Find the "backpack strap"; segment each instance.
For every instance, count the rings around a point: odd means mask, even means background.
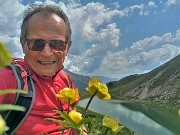
[[[21,125],[25,119],[28,115],[32,108],[35,97],[35,90],[33,81],[31,75],[32,75],[30,71],[24,66],[16,63],[13,63],[8,66],[12,68],[12,69],[17,81],[17,89],[23,89],[29,92],[26,94],[21,94],[17,93],[16,95],[16,99],[14,105],[19,105],[24,107],[27,109],[23,112],[24,111],[18,111],[12,110],[8,111],[8,112],[4,118],[9,129],[6,133],[8,135],[13,135],[16,131]]]

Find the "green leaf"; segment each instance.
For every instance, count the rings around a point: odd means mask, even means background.
[[[5,104],[1,104],[0,107],[0,111],[14,110],[19,111],[25,111],[25,107],[24,107],[17,105]]]
[[[173,133],[175,134],[179,134],[180,132],[180,118],[178,114],[172,113],[165,111],[160,110],[150,107],[147,106],[147,105],[131,103],[122,103],[120,104],[130,109],[131,110],[133,110],[144,113],[147,116],[151,119],[158,123],[164,127],[168,129]]]
[[[70,123],[65,120],[63,121],[64,120],[60,120],[53,118],[47,118],[44,120],[50,120],[54,122],[57,122],[58,124],[62,124],[64,125],[59,128],[62,130],[64,130],[70,128],[74,128],[78,129],[79,127],[76,125],[72,123]]]
[[[61,115],[61,117],[70,122],[76,125],[77,125],[66,112],[62,112],[58,110],[55,110],[55,112]]]
[[[75,129],[79,129],[80,128],[74,125],[67,125],[69,126],[64,126],[60,127],[61,130],[65,130],[71,128]]]
[[[88,128],[90,133],[91,132],[93,124],[90,122],[91,123],[87,123],[87,130]]]
[[[0,95],[10,94],[15,93],[19,93],[26,94],[28,93],[24,90],[22,90],[18,89],[20,90],[16,89],[17,90],[13,89],[15,90],[11,89],[5,89],[7,90],[2,90],[0,91]]]
[[[2,67],[6,66],[10,64],[12,60],[12,58],[9,51],[7,49],[5,45],[5,43],[4,45],[1,41],[0,44],[0,67]]]
[[[92,122],[92,118],[83,118],[77,125],[78,126],[82,126],[80,125],[86,124]]]
[[[44,120],[50,120],[54,122],[57,122],[58,124],[62,124],[66,125],[68,123],[66,121],[60,120],[53,118],[47,118]]]

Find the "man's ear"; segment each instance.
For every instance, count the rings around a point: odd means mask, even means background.
[[[72,43],[72,41],[68,41],[67,46],[66,52],[67,50],[66,55],[67,57],[67,55]]]
[[[20,41],[23,51],[24,54],[24,45],[25,43],[24,38],[20,37]]]
[[[25,50],[23,45],[22,48],[23,52],[25,55]]]

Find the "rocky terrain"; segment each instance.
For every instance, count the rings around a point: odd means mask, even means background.
[[[128,98],[137,99],[148,99],[154,101],[166,103],[167,102],[178,104],[180,103],[180,55],[179,55],[174,58],[161,66],[145,74],[128,76],[118,81],[112,82],[111,82],[107,84],[110,90],[110,92],[113,98],[118,99]]]

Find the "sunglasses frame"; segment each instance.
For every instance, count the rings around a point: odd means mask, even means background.
[[[25,41],[27,41],[27,45],[29,50],[36,51],[42,51],[44,48],[47,42],[49,46],[54,52],[64,52],[66,49],[67,42],[62,40],[54,39],[55,40],[45,41],[44,39],[36,38],[38,39],[34,38],[25,38]],[[64,43],[64,46],[59,47],[62,48],[64,49],[58,50],[52,47],[51,43],[54,41],[59,41]],[[37,49],[33,49],[34,46],[39,46],[34,44],[35,42],[35,41],[39,40],[43,43],[44,43],[43,46],[44,47],[39,50]],[[33,47],[30,47],[31,46]]]

